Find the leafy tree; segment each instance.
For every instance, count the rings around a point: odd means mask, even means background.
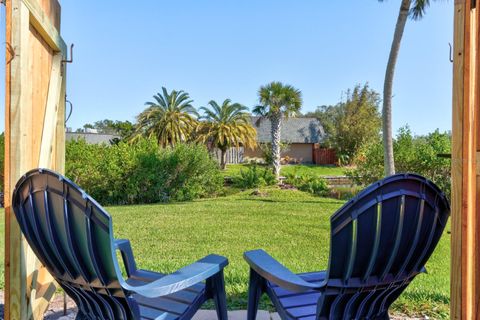
[[[369,88],[368,84],[355,86],[353,90],[348,90],[346,95],[347,99],[333,106],[323,106],[318,108],[315,112],[306,114],[309,116],[313,116],[319,119],[325,130],[327,135],[325,142],[327,146],[335,148],[340,156],[348,160],[352,159],[362,145],[369,142],[377,141],[380,135],[381,123],[381,116],[379,112],[379,106],[380,102],[378,93]]]
[[[294,117],[298,115],[302,105],[302,98],[301,91],[290,85],[287,85],[280,82],[273,82],[261,87],[258,92],[260,105],[253,108],[253,113],[263,118],[268,118],[271,123],[271,140],[273,164],[273,171],[278,181],[280,174],[280,165],[281,149],[280,151],[281,136],[282,118]]]
[[[131,140],[134,141],[142,136],[156,138],[161,147],[172,146],[179,143],[189,141],[197,125],[197,119],[198,114],[196,110],[192,105],[193,101],[186,92],[173,90],[169,93],[165,87],[162,87],[162,93],[158,93],[153,96],[154,102],[146,102],[147,108],[137,116],[137,122],[134,134]]]
[[[127,137],[131,136],[134,130],[134,125],[129,121],[121,121],[115,120],[105,119],[103,120],[97,121],[92,124],[88,123],[83,126],[83,129],[77,129],[77,132],[84,132],[88,129],[94,129],[99,133],[106,134],[119,135],[123,139],[127,138]]]
[[[396,165],[399,172],[407,172],[420,174],[430,179],[434,182],[448,195],[450,194],[451,184],[451,161],[438,155],[451,153],[451,136],[448,132],[442,133],[438,130],[427,135],[421,136],[414,136],[408,126],[400,129],[393,143]],[[364,145],[358,152],[354,160],[356,168],[347,173],[357,184],[366,185],[372,183],[382,178],[384,174],[383,169],[383,145],[380,139],[375,140],[377,141]]]
[[[406,24],[409,17],[414,20],[420,20],[424,15],[428,6],[430,5],[430,0],[402,0],[398,16],[391,48],[386,70],[383,97],[383,134],[384,156],[384,172],[386,176],[391,175],[395,173],[395,165],[393,149],[392,118],[392,105],[393,83],[395,69]],[[378,1],[382,2],[385,0],[380,0]]]
[[[246,107],[237,103],[232,103],[230,99],[227,99],[220,105],[214,100],[209,102],[209,106],[200,108],[204,115],[202,118],[206,121],[200,123],[198,131],[198,140],[203,143],[210,143],[221,151],[221,165],[222,170],[226,168],[226,153],[228,149],[234,147],[238,148],[242,146],[249,148],[253,148],[256,144],[256,131],[250,122]]]

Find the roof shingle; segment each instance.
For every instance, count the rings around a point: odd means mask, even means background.
[[[281,141],[285,143],[321,143],[325,137],[324,129],[318,119],[314,118],[282,118]],[[252,124],[257,131],[257,142],[266,143],[271,141],[271,123],[269,119],[261,119],[258,117],[251,117]]]

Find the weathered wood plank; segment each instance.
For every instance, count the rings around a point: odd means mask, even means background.
[[[461,270],[462,266],[462,185],[463,163],[463,117],[464,101],[463,97],[464,87],[463,77],[464,73],[464,41],[465,7],[464,1],[455,1],[454,30],[454,46],[453,95],[452,130],[452,197],[451,201],[452,211],[452,218],[451,257],[451,319],[462,319],[462,274]]]
[[[478,122],[479,117],[478,111],[478,12],[472,9],[472,1],[456,1],[455,2],[455,46],[453,100],[452,147],[452,249],[451,290],[451,319],[472,319],[477,315],[480,297],[480,286],[478,279],[480,274],[479,263],[480,220],[477,214],[479,209],[477,196],[478,192],[478,178],[477,153],[479,142],[477,138],[479,129]]]
[[[6,291],[5,300],[5,319],[41,319],[55,290],[51,277],[46,270],[39,262],[23,238],[11,208],[11,193],[18,179],[28,170],[39,166],[41,148],[60,153],[51,156],[51,161],[43,166],[55,169],[64,167],[64,146],[54,147],[58,140],[62,144],[62,133],[56,134],[57,130],[64,131],[64,109],[65,81],[61,79],[56,89],[57,99],[54,110],[54,119],[47,122],[48,130],[53,130],[53,134],[48,134],[50,142],[46,137],[42,146],[44,119],[51,119],[51,107],[47,113],[46,106],[53,55],[57,48],[50,47],[55,41],[49,38],[52,33],[44,30],[51,28],[58,30],[60,21],[60,7],[57,0],[6,0],[7,26],[6,30],[7,50],[5,113],[5,191],[6,248],[5,265]],[[63,54],[59,53],[56,74],[61,74]],[[29,5],[41,11],[31,13]]]
[[[61,100],[61,95],[63,83],[61,72],[62,72],[62,62],[63,56],[60,54],[56,54],[53,59],[53,61],[50,76],[50,81],[46,106],[40,150],[39,167],[51,168],[54,163],[53,154],[53,145],[56,141],[56,132],[58,128],[58,116],[59,104]]]
[[[476,195],[476,222],[475,226],[476,230],[476,255],[475,268],[474,272],[475,276],[474,301],[475,301],[474,310],[474,316],[476,319],[480,319],[480,263],[480,188],[480,152],[477,151],[476,157],[477,161],[476,163],[477,167],[476,188],[477,186]],[[480,151],[480,76],[480,2],[477,0],[475,9],[476,13],[476,24],[473,29],[476,41],[474,48],[475,50],[473,57],[476,69],[475,75],[474,100],[474,110],[476,110],[477,138],[476,142],[477,146],[476,150]]]
[[[6,132],[6,143],[9,153],[5,155],[6,165],[5,171],[6,188],[8,195],[6,204],[6,244],[9,248],[5,259],[6,273],[6,280],[8,291],[7,297],[6,314],[6,319],[22,319],[28,314],[26,289],[27,287],[26,278],[25,248],[23,244],[20,230],[13,215],[10,204],[11,196],[16,180],[21,173],[24,164],[16,160],[24,154],[28,154],[28,144],[24,137],[23,131],[26,127],[30,113],[26,108],[25,100],[31,90],[28,85],[22,86],[22,82],[27,76],[27,72],[21,72],[28,69],[29,12],[20,0],[13,0],[7,3],[11,27],[10,32],[10,47],[14,52],[9,68],[8,89],[7,94],[9,103],[6,107],[7,113],[8,132]]]
[[[53,25],[48,16],[36,0],[22,0],[25,4],[29,10],[31,14],[31,23],[53,50],[61,52],[66,57],[67,47],[65,43],[61,37],[59,32],[55,26]]]

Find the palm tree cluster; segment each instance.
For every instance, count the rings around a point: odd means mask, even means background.
[[[202,107],[199,109],[205,113],[202,118],[207,121],[201,122],[198,128],[198,141],[216,146],[221,152],[221,160],[220,165],[223,170],[226,166],[226,153],[229,148],[244,146],[248,148],[254,148],[256,144],[256,130],[251,124],[249,120],[248,108],[238,103],[232,103],[230,99],[226,99],[221,106],[215,101],[210,101],[208,107]]]
[[[248,108],[238,103],[234,103],[228,98],[221,105],[212,99],[207,106],[199,109],[203,114],[201,115],[193,105],[193,101],[187,92],[174,90],[170,92],[162,86],[162,92],[153,96],[154,101],[146,102],[147,108],[137,116],[137,122],[135,126],[135,131],[130,139],[133,143],[141,137],[155,138],[161,147],[173,146],[183,142],[197,142],[206,144],[221,151],[221,166],[223,170],[226,166],[226,154],[228,149],[233,147],[238,148],[242,146],[252,149],[256,144],[256,131],[249,121]]]
[[[156,138],[160,146],[164,147],[171,146],[183,142],[192,142],[203,143],[213,148],[220,150],[221,154],[220,165],[223,170],[226,166],[226,154],[229,149],[243,147],[252,148],[256,147],[256,131],[250,121],[250,114],[245,106],[227,99],[220,104],[212,99],[207,106],[195,109],[188,93],[174,90],[170,92],[163,86],[162,92],[153,96],[154,100],[146,103],[147,108],[137,116],[137,121],[134,132],[129,141],[135,141],[141,137]],[[260,104],[253,109],[253,114],[260,116],[260,120],[269,119],[271,123],[271,143],[273,159],[273,171],[278,179],[280,172],[280,152],[282,119],[298,115],[302,104],[301,92],[292,86],[277,82],[273,82],[260,88],[258,94]]]

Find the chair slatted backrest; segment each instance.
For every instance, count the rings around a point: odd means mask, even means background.
[[[138,307],[122,288],[119,278],[120,274],[113,246],[112,224],[111,217],[91,198],[75,184],[57,173],[44,169],[36,169],[29,172],[19,180],[14,191],[13,200],[13,208],[22,231],[36,255],[68,295],[73,298],[81,310],[85,312],[84,317],[91,319],[132,319],[139,318]]]
[[[336,212],[331,219],[331,248],[326,293],[319,303],[318,318],[343,319],[383,318],[387,314],[389,305],[398,297],[417,274],[423,271],[426,262],[434,250],[445,228],[450,212],[448,200],[436,185],[421,176],[413,174],[399,174],[384,179],[370,186]]]

